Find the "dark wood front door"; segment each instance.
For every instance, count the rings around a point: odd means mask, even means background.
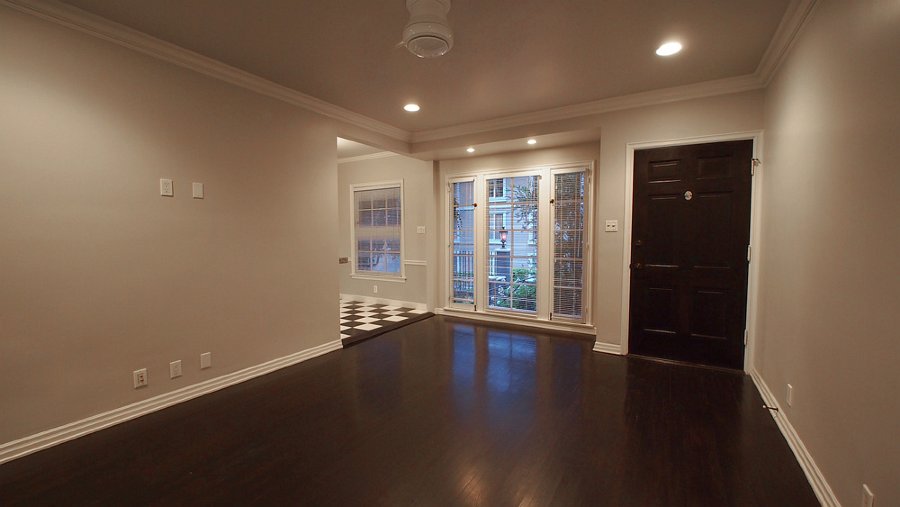
[[[752,154],[752,140],[669,147],[636,151],[634,157],[634,176],[629,345],[631,353],[739,369],[743,367],[747,288]]]

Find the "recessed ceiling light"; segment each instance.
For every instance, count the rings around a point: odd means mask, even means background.
[[[682,47],[680,43],[672,41],[673,42],[667,42],[663,44],[656,50],[656,54],[660,56],[670,56],[675,54],[681,51]]]
[[[413,103],[409,103],[404,106],[404,110],[408,112],[416,112],[420,110],[420,106],[417,104]]]
[[[536,139],[532,138],[531,138],[527,140],[527,144],[531,145],[535,145],[537,143]]]
[[[474,147],[469,147],[465,150],[469,153],[474,153],[476,151]]]

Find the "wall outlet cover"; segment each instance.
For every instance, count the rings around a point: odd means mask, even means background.
[[[148,386],[148,373],[146,367],[138,370],[133,371],[133,387],[136,389],[142,387]]]
[[[173,184],[173,180],[163,178],[165,179],[160,179],[160,196],[167,196],[171,197],[174,196]]]
[[[618,221],[616,220],[606,220],[605,223],[605,232],[617,232],[618,230]]]
[[[178,360],[170,362],[170,378],[173,379],[182,376],[182,367],[181,360]]]
[[[200,354],[200,365],[201,369],[211,368],[211,355],[210,351],[205,353]]]

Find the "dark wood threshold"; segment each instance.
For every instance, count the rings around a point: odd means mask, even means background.
[[[405,320],[370,331],[342,339],[342,347],[346,348],[372,338],[403,327],[407,325],[427,319],[434,316],[434,313],[430,312],[426,312],[415,317],[411,317]]]
[[[697,368],[721,372],[733,374],[745,375],[744,370],[735,369],[719,366],[710,365],[699,363],[656,357],[630,353],[627,357],[648,361],[671,365]]]
[[[542,335],[563,337],[593,343],[596,341],[596,337],[590,334],[533,326],[496,321],[488,321],[480,319],[471,319],[461,315],[444,313],[441,318],[452,321],[461,321],[471,325],[488,326],[495,328],[517,331],[534,335],[538,334]]]

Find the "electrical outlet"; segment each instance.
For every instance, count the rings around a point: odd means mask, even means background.
[[[863,484],[862,507],[874,507],[874,494],[869,487],[865,484]]]
[[[169,363],[170,368],[170,378],[173,379],[182,376],[182,367],[181,360],[177,360]]]
[[[135,389],[142,387],[148,386],[148,373],[146,367],[138,370],[133,371],[133,385]]]
[[[200,365],[201,369],[211,368],[211,355],[210,351],[205,353],[200,354]]]
[[[618,232],[618,221],[616,220],[606,220],[605,223],[605,232]]]
[[[377,285],[373,285],[373,293],[377,294],[378,292],[378,287]]]
[[[424,226],[417,226],[417,234],[425,234],[426,232],[426,227]]]
[[[792,406],[793,400],[793,388],[791,384],[787,384],[786,391],[786,402],[788,406]]]
[[[160,196],[174,196],[173,187],[173,181],[170,179],[160,179]]]

